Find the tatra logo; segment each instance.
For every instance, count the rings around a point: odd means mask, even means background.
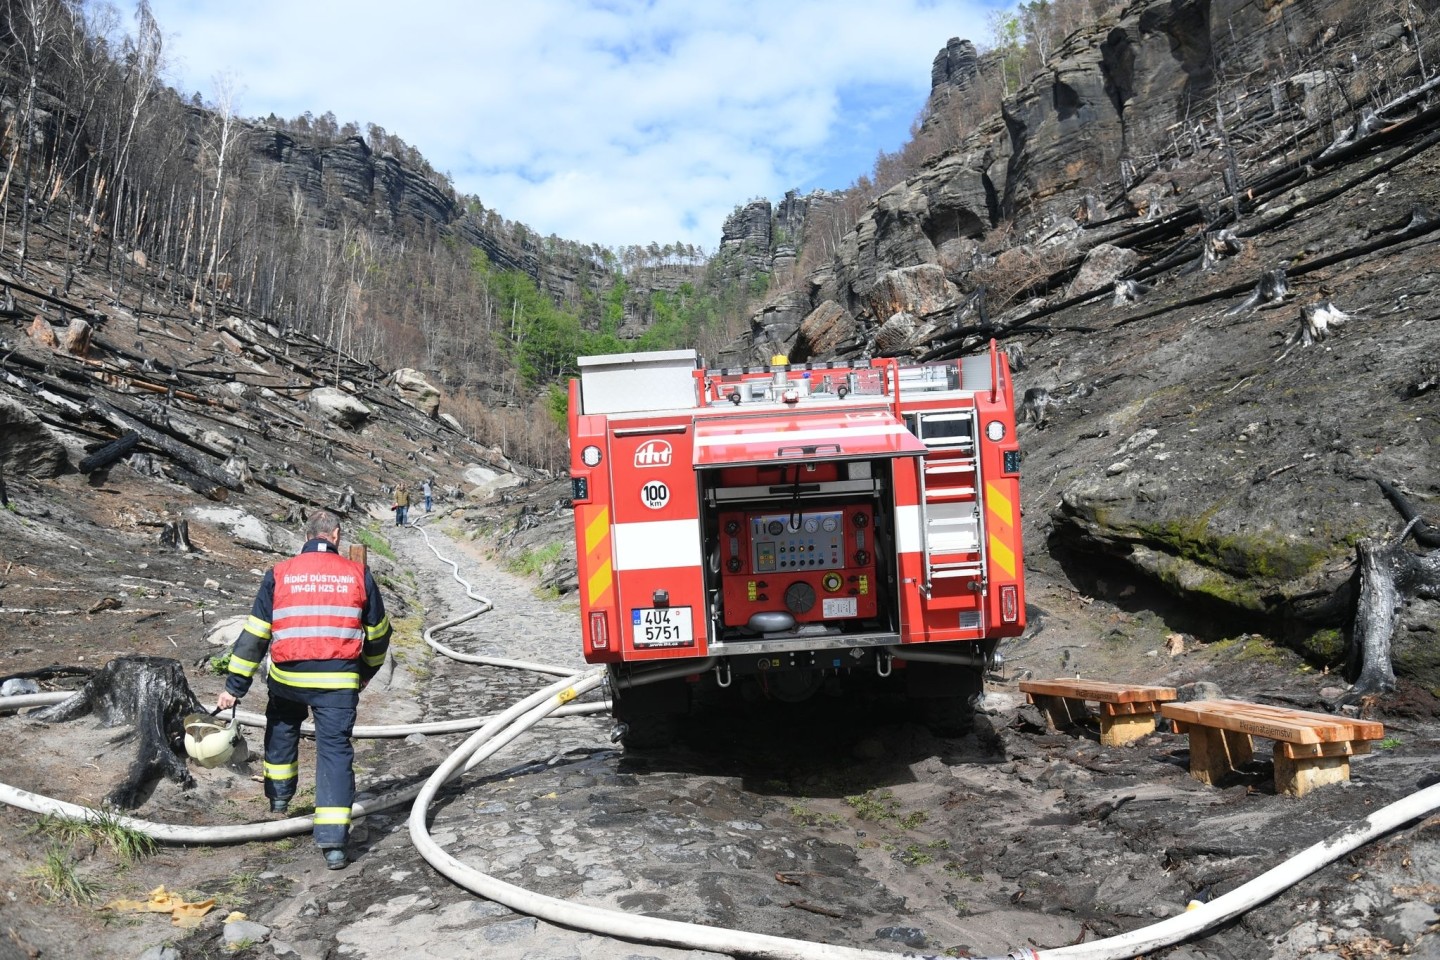
[[[638,468],[667,466],[671,463],[672,452],[671,443],[661,440],[650,440],[641,445],[636,451],[634,461],[634,466]]]

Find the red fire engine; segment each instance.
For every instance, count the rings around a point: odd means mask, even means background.
[[[923,707],[922,716],[941,733],[959,732],[1000,638],[1021,634],[1026,624],[1019,510],[1019,466],[1012,382],[1005,355],[992,343],[984,354],[919,366],[885,358],[863,363],[814,363],[706,370],[690,350],[581,357],[579,378],[569,384],[571,465],[584,651],[587,662],[608,664],[616,714],[628,746],[647,744],[686,710],[693,689],[743,687],[770,699],[802,700],[836,679],[892,685]]]

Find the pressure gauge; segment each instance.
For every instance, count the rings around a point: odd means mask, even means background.
[[[823,528],[825,532],[833,532],[837,529],[838,523],[834,516],[826,516],[823,521]]]
[[[819,521],[814,517],[808,517],[804,523],[805,532],[812,533],[816,532],[819,527]]]
[[[990,441],[998,442],[1004,439],[1006,434],[1006,429],[1004,423],[1000,421],[990,421],[986,426],[986,435]]]

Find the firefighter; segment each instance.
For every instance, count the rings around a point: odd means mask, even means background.
[[[273,813],[285,814],[296,791],[298,779],[298,749],[301,723],[313,712],[316,746],[314,838],[330,869],[344,869],[354,787],[352,731],[356,721],[359,695],[384,662],[392,630],[380,592],[367,567],[339,554],[340,520],[323,509],[312,514],[307,523],[307,540],[299,554],[276,565],[264,576],[245,627],[232,648],[225,688],[217,698],[217,709],[230,709],[247,691],[267,651],[270,659],[264,743],[264,791]]]

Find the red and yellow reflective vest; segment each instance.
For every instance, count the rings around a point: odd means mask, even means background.
[[[307,542],[300,554],[276,565],[264,578],[245,627],[232,650],[226,688],[233,696],[243,696],[267,651],[270,657],[269,679],[273,683],[314,690],[358,690],[383,664],[392,631],[377,586],[366,567],[339,554],[328,540],[318,539]]]

